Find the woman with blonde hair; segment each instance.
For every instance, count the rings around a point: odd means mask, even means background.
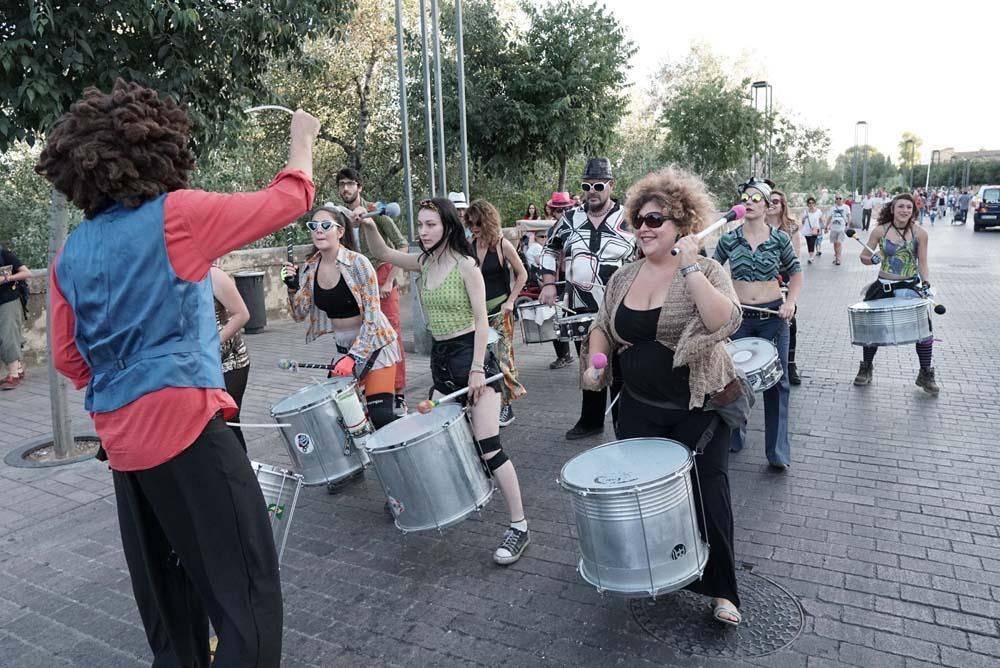
[[[790,214],[787,203],[787,197],[782,191],[772,190],[770,201],[770,206],[766,209],[765,220],[770,226],[783,232],[789,236],[794,254],[797,258],[801,253],[801,244],[800,225]],[[797,320],[797,306],[795,312],[789,324],[788,379],[791,385],[797,386],[801,384],[801,379],[797,369],[796,360]],[[790,278],[785,272],[778,276],[782,287],[786,289]]]
[[[511,402],[526,394],[526,390],[519,382],[513,347],[514,324],[513,317],[514,302],[526,283],[528,274],[514,246],[502,236],[500,214],[492,204],[485,200],[474,200],[465,213],[464,222],[471,232],[473,246],[485,284],[487,313],[492,328],[498,332],[500,337],[496,345],[496,354],[504,375],[504,389],[500,414],[500,426],[506,426],[515,420]]]
[[[591,359],[600,352],[612,360],[623,383],[618,426],[618,438],[670,438],[699,453],[696,475],[692,473],[701,530],[712,549],[702,578],[687,588],[713,598],[713,619],[734,627],[741,622],[735,567],[732,512],[728,474],[730,430],[749,409],[749,399],[724,343],[741,325],[741,313],[732,282],[717,261],[699,255],[700,243],[695,235],[712,216],[713,208],[703,182],[680,169],[668,168],[644,177],[629,190],[624,211],[642,251],[642,258],[617,270],[610,281],[580,358],[588,367],[580,379],[586,390],[606,386],[614,374],[608,369],[596,370]]]

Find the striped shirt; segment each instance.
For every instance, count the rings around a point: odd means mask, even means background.
[[[790,238],[787,234],[771,227],[769,237],[755,249],[751,249],[749,242],[745,238],[744,231],[741,227],[722,236],[715,249],[714,259],[720,263],[730,262],[732,279],[736,281],[755,282],[776,280],[781,272],[790,277],[801,272],[801,266],[792,248]]]

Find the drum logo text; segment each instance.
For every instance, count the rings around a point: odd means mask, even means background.
[[[295,447],[303,454],[310,454],[313,450],[313,443],[311,437],[305,433],[297,433],[295,436]]]
[[[272,518],[280,520],[283,519],[284,509],[284,505],[273,504],[269,504],[267,509]]]
[[[619,485],[631,482],[637,480],[639,477],[630,472],[619,472],[614,474],[603,475],[595,477],[594,482],[603,485]]]
[[[673,549],[671,553],[671,560],[678,560],[686,555],[686,546],[683,544],[677,544]]]

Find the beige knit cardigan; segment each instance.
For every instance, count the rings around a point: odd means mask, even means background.
[[[721,390],[738,375],[725,344],[728,338],[739,329],[742,321],[742,313],[730,276],[717,261],[699,256],[698,262],[710,283],[733,302],[729,319],[716,332],[709,332],[702,321],[695,304],[687,289],[685,278],[677,270],[665,298],[657,325],[656,341],[674,351],[674,367],[689,366],[690,409],[703,407],[706,396]],[[627,345],[619,336],[614,326],[617,310],[646,260],[640,259],[623,267],[615,272],[605,289],[604,300],[589,331],[600,329],[611,343],[612,353]],[[589,337],[584,341],[581,355],[580,374],[581,386],[588,390],[608,386],[611,377],[610,356],[608,368],[596,384],[584,375],[589,359]]]

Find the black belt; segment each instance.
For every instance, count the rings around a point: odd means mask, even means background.
[[[779,317],[773,314],[754,311],[743,309],[742,314],[743,319],[769,319],[773,317]]]

